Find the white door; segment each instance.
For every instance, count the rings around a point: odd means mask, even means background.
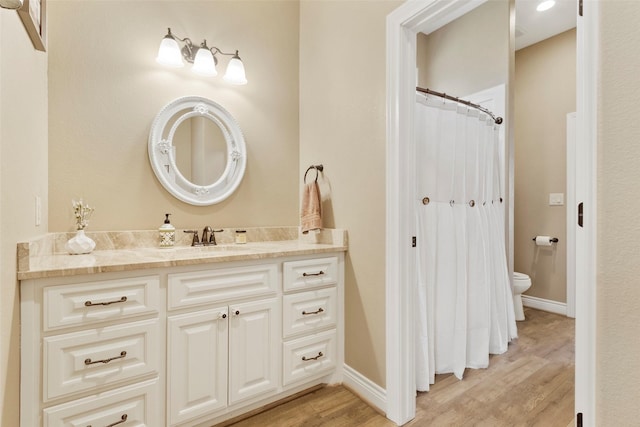
[[[227,404],[228,322],[227,306],[226,307],[172,316],[168,317],[168,350],[167,409],[170,425],[175,425],[194,418],[226,408]]]
[[[241,401],[277,390],[280,369],[278,364],[279,344],[279,338],[278,329],[280,324],[276,318],[278,303],[277,299],[270,299],[230,306],[229,343],[229,404],[234,404]]]

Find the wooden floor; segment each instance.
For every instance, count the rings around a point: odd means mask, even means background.
[[[574,320],[566,317],[532,309],[525,308],[526,321],[518,322],[519,338],[510,345],[507,353],[491,357],[489,370],[467,370],[461,382],[451,375],[438,375],[431,391],[417,395],[417,417],[406,425],[410,427],[423,426],[481,426],[500,427],[527,426],[566,427],[572,424],[574,413]],[[284,427],[303,426],[361,426],[374,427],[395,425],[342,386],[326,387],[235,424],[234,427],[280,426]]]

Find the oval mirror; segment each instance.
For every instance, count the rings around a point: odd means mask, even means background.
[[[224,200],[234,192],[242,180],[246,165],[246,150],[243,135],[237,123],[230,113],[220,105],[206,98],[192,96],[176,99],[163,108],[156,117],[151,127],[148,145],[148,154],[153,171],[164,188],[177,198],[189,204],[204,206],[214,204]]]

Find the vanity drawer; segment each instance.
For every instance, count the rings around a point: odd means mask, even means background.
[[[336,330],[334,329],[291,341],[283,343],[283,385],[288,385],[299,381],[308,380],[324,375],[336,367]]]
[[[148,381],[102,393],[49,408],[43,409],[43,427],[80,427],[91,426],[95,427],[110,426],[144,426],[155,427],[164,425],[161,409],[158,379]]]
[[[245,267],[225,268],[183,273],[169,274],[168,279],[168,310],[221,302],[248,297],[272,295],[276,293],[278,280],[277,268],[276,264],[266,264]]]
[[[326,258],[318,258],[298,261],[284,262],[283,269],[284,291],[304,290],[312,288],[334,284],[338,283],[338,261],[337,257],[330,257]]]
[[[287,338],[296,334],[312,332],[324,327],[335,326],[336,322],[336,305],[337,291],[335,287],[290,294],[283,296],[283,337]]]
[[[160,284],[158,276],[145,276],[141,277],[114,280],[46,287],[43,291],[43,327],[45,331],[58,329],[64,327],[84,325],[90,325],[105,321],[117,320],[126,317],[151,313],[157,313],[159,308],[159,292]]]
[[[67,394],[89,390],[93,388],[140,376],[159,372],[160,359],[159,355],[161,350],[159,341],[160,327],[158,319],[148,320],[43,338],[44,383],[43,388],[43,400],[47,401]]]

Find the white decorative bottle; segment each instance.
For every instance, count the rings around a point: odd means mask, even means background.
[[[175,228],[170,222],[169,217],[170,213],[166,213],[164,223],[159,229],[159,244],[161,248],[170,248],[174,246],[175,242]]]

